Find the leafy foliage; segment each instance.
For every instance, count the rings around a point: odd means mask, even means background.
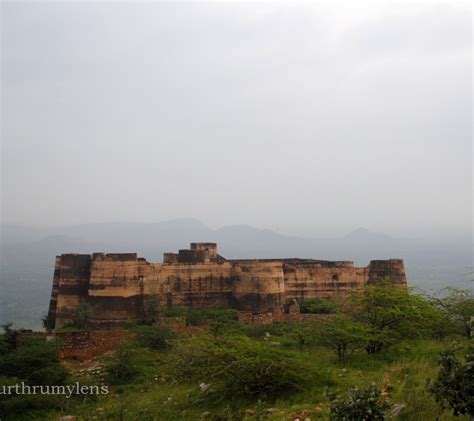
[[[448,350],[442,353],[440,359],[440,366],[437,378],[431,385],[429,390],[442,408],[448,408],[453,409],[454,415],[467,414],[474,417],[474,346],[471,345],[470,351],[466,357],[465,363],[460,362],[454,355],[454,350]]]
[[[237,311],[232,309],[214,309],[210,308],[206,309],[199,309],[201,310],[185,307],[171,307],[164,310],[164,315],[169,317],[182,316],[186,317],[186,321],[187,325],[195,326],[201,323],[205,320],[211,320],[219,322],[231,322],[237,320]]]
[[[333,314],[339,311],[338,305],[333,301],[329,300],[317,299],[309,299],[303,300],[300,304],[300,309],[301,313],[322,314]]]
[[[109,359],[106,366],[106,370],[108,374],[109,381],[113,384],[124,384],[132,382],[138,373],[136,368],[132,361],[132,357],[130,349],[127,345],[123,345],[115,351],[114,355]]]
[[[159,302],[157,298],[153,296],[146,296],[145,300],[144,305],[145,312],[147,319],[153,320],[158,316],[159,312]]]
[[[42,324],[46,331],[48,331],[48,332],[54,329],[55,325],[55,317],[51,314],[49,313],[43,317],[42,320]]]
[[[474,316],[474,295],[468,290],[452,288],[447,288],[441,291],[441,293],[447,293],[447,295],[441,298],[431,297],[432,302],[446,315],[447,319],[451,321],[453,326],[453,330],[451,333],[457,332],[469,337],[472,333],[472,319]]]
[[[323,377],[315,373],[291,351],[278,349],[267,343],[253,340],[243,336],[229,336],[222,338],[218,338],[207,336],[193,338],[176,351],[177,358],[176,369],[181,379],[190,379],[214,385],[214,389],[221,397],[242,397],[256,399],[264,397],[269,399],[291,394],[302,389],[309,384],[312,378],[317,381]]]
[[[54,342],[46,342],[44,337],[27,337],[15,336],[15,347],[11,346],[9,337],[16,331],[10,331],[7,327],[5,335],[0,335],[0,385],[15,385],[23,382],[27,385],[62,385],[66,383],[69,374],[59,362],[57,346]],[[0,417],[6,420],[9,414],[15,414],[17,420],[23,412],[36,409],[54,408],[61,404],[62,398],[51,396],[27,396],[7,395],[1,394],[0,399]]]
[[[380,391],[376,388],[375,384],[371,384],[363,390],[361,390],[356,387],[351,390],[346,397],[337,398],[332,401],[330,409],[330,419],[334,421],[361,421],[365,420],[370,421],[383,421],[385,418],[384,414],[389,407],[387,403],[381,400]]]
[[[362,348],[368,344],[370,336],[369,337],[370,330],[368,326],[362,323],[353,320],[346,316],[342,316],[331,317],[325,320],[320,321],[316,326],[317,334],[316,343],[322,346],[333,350],[337,355],[339,362],[344,363],[353,351],[357,349]]]
[[[430,301],[405,289],[387,286],[367,286],[360,292],[353,293],[351,297],[353,318],[371,327],[371,337],[366,348],[368,353],[376,353],[403,339],[419,337],[427,337],[432,336],[438,325],[443,322],[444,316]]]
[[[4,344],[6,345],[6,349],[10,351],[15,350],[17,347],[17,340],[18,332],[14,330],[11,328],[12,324],[11,322],[2,325],[2,327],[4,331]]]
[[[148,348],[154,350],[158,350],[169,349],[171,346],[171,341],[177,337],[177,335],[167,327],[155,326],[140,325],[134,327],[133,331],[135,334],[136,341],[139,346]]]
[[[93,313],[92,309],[90,305],[86,303],[81,303],[76,307],[74,319],[73,326],[79,329],[85,329],[88,325],[88,323],[91,318],[93,314]]]
[[[59,361],[57,349],[57,345],[52,342],[47,342],[42,338],[27,337],[19,341],[17,347],[4,354],[0,355],[0,372],[5,376],[9,376],[17,378],[30,384],[45,385],[63,385],[67,377],[67,372],[62,366]]]

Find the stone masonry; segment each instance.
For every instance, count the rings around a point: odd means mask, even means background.
[[[228,260],[217,253],[217,245],[213,243],[191,243],[190,249],[183,249],[176,253],[165,253],[163,263],[151,263],[133,253],[106,254],[102,253],[84,254],[65,254],[56,257],[55,267],[49,312],[57,328],[73,322],[78,304],[87,303],[92,311],[92,324],[122,327],[127,320],[142,320],[147,318],[151,302],[157,308],[177,306],[187,306],[195,308],[233,308],[246,313],[262,315],[272,313],[274,321],[297,320],[298,302],[310,298],[335,298],[343,296],[352,289],[366,285],[380,283],[383,278],[389,279],[390,283],[396,286],[406,286],[407,282],[402,259],[372,260],[367,267],[355,267],[351,261],[330,261],[292,258],[284,259]]]

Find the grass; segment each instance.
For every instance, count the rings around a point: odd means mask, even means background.
[[[135,343],[128,343],[127,348],[130,352],[130,362],[135,370],[135,376],[124,384],[110,385],[110,395],[91,397],[75,397],[63,401],[59,407],[53,410],[46,408],[13,415],[11,419],[19,420],[36,419],[57,420],[60,416],[73,415],[79,420],[167,420],[232,419],[228,414],[233,411],[228,407],[257,412],[260,406],[264,408],[269,420],[289,420],[292,415],[303,413],[313,420],[329,420],[329,405],[328,394],[342,395],[355,386],[362,388],[372,382],[388,393],[386,398],[391,405],[402,404],[407,405],[396,420],[468,420],[468,417],[454,417],[450,411],[442,411],[426,390],[427,382],[436,376],[439,353],[451,345],[454,340],[467,346],[468,338],[447,338],[443,340],[417,340],[404,342],[382,354],[367,355],[364,351],[357,351],[344,366],[336,361],[334,353],[324,348],[312,345],[301,351],[291,337],[292,325],[278,325],[262,327],[242,327],[238,330],[230,320],[232,335],[240,335],[250,341],[283,350],[289,348],[297,363],[308,367],[318,375],[302,389],[292,394],[283,394],[276,400],[259,403],[254,400],[235,397],[220,401],[211,399],[209,393],[201,390],[200,385],[205,379],[180,380],[176,368],[179,350],[193,339],[183,334],[174,340],[171,349],[155,350],[140,347]],[[224,328],[216,332],[211,326],[206,330],[194,333],[194,339],[200,335],[224,337],[228,334]],[[82,382],[92,384],[101,380],[99,375],[96,379],[77,377]],[[243,420],[257,420],[254,415],[246,415]],[[109,357],[103,357],[102,362],[106,367]],[[265,332],[270,332],[272,337],[265,339]]]
[[[328,419],[329,411],[329,402],[326,396],[328,392],[340,394],[354,386],[363,387],[374,381],[377,387],[389,389],[388,401],[393,404],[403,403],[407,406],[397,419],[402,420],[467,420],[468,417],[455,417],[448,411],[442,411],[426,391],[426,384],[429,378],[435,378],[437,357],[440,351],[450,345],[453,340],[409,342],[383,356],[368,356],[362,353],[355,355],[349,363],[343,366],[335,362],[332,352],[316,347],[304,352],[298,350],[298,357],[303,362],[311,364],[316,371],[324,371],[332,381],[325,388],[317,383],[294,395],[281,398],[274,402],[265,402],[265,408],[272,408],[272,412],[268,414],[270,420],[288,420],[290,415],[304,412],[314,419]],[[45,413],[46,419],[56,419],[61,415],[73,414],[80,420],[98,419],[103,420],[122,419],[133,420],[197,420],[207,413],[216,416],[225,412],[228,401],[215,404],[207,400],[199,387],[199,381],[183,383],[178,383],[167,365],[168,358],[173,358],[173,350],[158,353],[143,349],[134,351],[134,364],[140,368],[140,374],[131,384],[113,387],[111,395],[94,400],[75,401],[67,410]],[[241,400],[233,403],[243,409],[256,410],[257,402]],[[249,420],[255,417],[247,416]]]

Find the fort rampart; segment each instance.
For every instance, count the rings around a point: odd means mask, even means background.
[[[88,254],[63,254],[56,259],[49,313],[57,328],[72,322],[79,304],[86,303],[92,310],[92,322],[100,326],[121,326],[125,321],[146,319],[151,304],[158,307],[187,306],[195,308],[233,308],[245,313],[260,314],[272,313],[275,321],[291,319],[292,303],[309,298],[335,298],[345,295],[349,290],[369,284],[376,284],[386,277],[394,285],[406,286],[406,278],[403,261],[399,259],[374,260],[366,267],[354,267],[353,262],[293,258],[289,259],[230,260],[218,255],[216,243],[192,243],[190,249],[181,250],[177,253],[165,253],[163,263],[151,263],[133,253],[109,254],[100,253]],[[291,315],[284,318],[281,314]]]

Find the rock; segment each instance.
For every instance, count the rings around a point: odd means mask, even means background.
[[[59,421],[76,421],[76,417],[71,415],[66,415],[68,416],[63,416],[59,418]]]
[[[267,407],[266,412],[270,413],[274,413],[279,411],[279,409],[275,408],[268,408]]]
[[[208,411],[206,411],[201,414],[201,418],[205,418],[211,415],[212,414]]]
[[[255,410],[251,409],[246,409],[244,412],[245,415],[249,416],[253,416],[255,414]]]
[[[406,408],[406,405],[404,404],[397,404],[392,410],[389,414],[389,419],[395,418],[397,416]]]
[[[210,384],[200,383],[199,387],[201,391],[206,391],[210,386]]]

